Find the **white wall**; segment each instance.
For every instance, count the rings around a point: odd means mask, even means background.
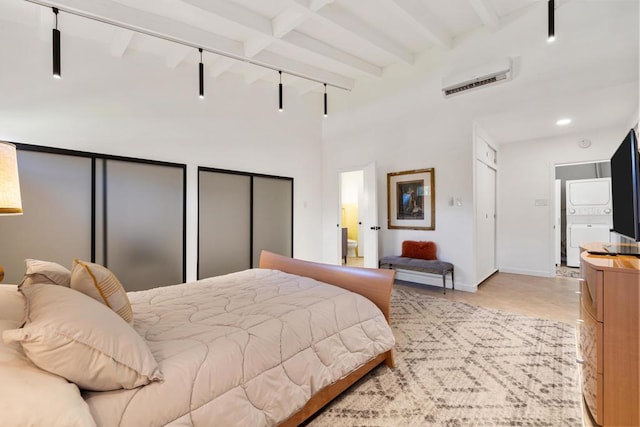
[[[321,186],[320,173],[322,102],[320,96],[310,95],[300,98],[293,89],[285,88],[285,112],[277,112],[277,86],[259,82],[247,87],[240,77],[228,73],[217,79],[207,78],[205,100],[197,98],[197,65],[191,63],[169,68],[160,58],[128,50],[123,57],[113,57],[106,46],[74,38],[62,32],[62,80],[51,78],[51,45],[49,40],[40,40],[37,27],[4,22],[0,29],[0,49],[3,59],[0,71],[0,140],[182,163],[188,166],[188,189],[187,279],[194,279],[197,257],[197,166],[202,166],[294,177],[294,256],[318,260],[321,256],[321,233],[318,226],[321,218]]]
[[[377,166],[377,191],[379,224],[382,228],[379,234],[380,256],[400,254],[402,240],[431,240],[438,244],[438,258],[455,263],[457,288],[472,282],[473,275],[472,264],[472,194],[471,131],[470,120],[458,122],[458,118],[450,113],[433,108],[423,108],[417,103],[409,107],[415,111],[406,111],[403,97],[399,97],[344,116],[330,117],[326,120],[323,150],[324,220],[325,241],[332,241],[336,223],[338,222],[336,205],[339,199],[337,178],[339,171],[362,166],[375,161]],[[387,230],[387,173],[424,168],[435,167],[436,226],[434,231]],[[338,258],[332,250],[335,245],[325,244],[324,259],[329,263]],[[449,200],[452,196],[462,199],[462,206],[449,206]],[[396,114],[396,107],[405,110],[402,116]]]
[[[555,165],[560,164],[608,160],[622,141],[629,129],[621,125],[619,128],[603,130],[591,133],[588,138],[592,143],[591,147],[583,149],[578,146],[578,142],[585,137],[581,134],[541,140],[535,140],[501,145],[498,157],[500,166],[498,186],[498,266],[500,271],[543,276],[551,276],[555,274],[553,220]],[[535,200],[546,200],[546,206],[535,206]]]
[[[329,262],[336,259],[337,187],[337,171],[352,169],[376,161],[378,168],[377,176],[380,226],[380,255],[398,254],[402,240],[433,240],[438,244],[438,257],[455,265],[456,284],[474,290],[473,197],[473,175],[472,129],[475,122],[483,126],[498,144],[504,142],[494,130],[504,127],[524,141],[532,138],[526,134],[513,132],[531,121],[526,111],[543,111],[549,114],[545,122],[557,119],[556,110],[564,114],[565,98],[581,99],[583,105],[592,105],[588,117],[613,116],[622,124],[637,107],[637,98],[626,96],[625,103],[605,108],[597,101],[638,92],[637,71],[634,64],[610,62],[608,53],[613,42],[597,43],[616,23],[596,18],[610,12],[608,7],[596,2],[570,2],[561,10],[561,17],[565,22],[572,21],[573,32],[553,48],[548,47],[544,35],[546,9],[542,3],[533,3],[531,13],[509,16],[494,30],[482,29],[469,36],[454,40],[450,50],[435,48],[417,57],[412,67],[397,66],[386,68],[383,80],[360,81],[351,93],[330,93],[330,114],[323,124],[323,219],[324,259]],[[527,203],[535,198],[550,198],[548,185],[550,161],[579,161],[581,157],[609,158],[608,146],[597,155],[595,146],[588,155],[581,153],[576,158],[568,148],[563,156],[545,148],[546,141],[531,143],[529,149],[520,151],[513,146],[501,159],[499,177],[502,187],[497,196],[507,211],[498,211],[498,236],[510,236],[520,228],[527,228],[520,238],[501,237],[498,241],[498,265],[514,271],[546,275],[550,265],[537,259],[548,257],[549,214],[546,209],[527,209],[529,223],[522,225],[519,209],[511,207],[525,197]],[[436,193],[436,229],[432,231],[390,230],[386,228],[386,173],[435,167]],[[442,78],[454,72],[508,57],[513,59],[513,81],[444,99],[440,91]],[[614,70],[594,86],[593,79],[584,73],[595,62],[607,61]],[[637,37],[630,37],[635,27],[623,27],[630,32],[617,31],[615,47],[637,49]],[[604,132],[594,126],[580,137],[600,141]],[[461,198],[462,206],[449,206],[450,197]],[[557,80],[561,72],[572,76],[570,82]]]
[[[352,93],[329,89],[329,117],[323,120],[320,95],[299,96],[285,86],[285,113],[277,113],[277,86],[261,82],[248,86],[232,74],[206,80],[207,98],[203,101],[197,98],[196,50],[188,63],[168,68],[162,58],[136,52],[135,41],[123,57],[112,57],[107,46],[75,39],[62,31],[62,81],[51,79],[51,54],[50,31],[40,40],[39,15],[34,14],[32,23],[2,22],[0,29],[0,51],[4,57],[0,73],[0,139],[96,152],[186,163],[188,167],[188,278],[195,277],[196,243],[196,169],[198,165],[294,177],[295,257],[337,261],[338,171],[358,169],[375,160],[379,168],[377,173],[381,256],[398,252],[404,239],[434,240],[439,245],[438,257],[456,264],[456,280],[460,285],[473,283],[473,195],[472,124],[480,118],[490,121],[512,108],[525,104],[542,102],[550,94],[536,86],[522,86],[524,76],[545,83],[564,70],[544,67],[551,54],[538,30],[544,26],[544,5],[535,5],[539,13],[508,17],[497,29],[481,29],[466,39],[454,40],[450,51],[436,48],[417,57],[412,67],[387,67],[382,80],[359,81]],[[386,173],[434,166],[436,183],[436,231],[386,230]],[[461,69],[505,57],[514,58],[515,78],[510,82],[444,100],[440,94],[440,78]],[[607,81],[622,91],[638,85],[617,72],[602,80],[601,94],[607,95]],[[570,71],[578,77],[593,58],[589,49],[575,49],[583,54]],[[571,88],[543,86],[570,97],[588,87],[579,77]],[[513,148],[518,165],[531,153]],[[529,265],[519,267],[524,271],[543,271],[532,258]],[[460,198],[463,206],[449,206],[450,197]],[[596,142],[599,130],[585,136]],[[572,2],[563,9],[569,20]],[[499,194],[501,201],[512,197],[511,193]],[[544,152],[534,153],[543,164]],[[160,40],[157,51],[167,51]],[[565,50],[553,55],[567,55],[573,52]],[[547,157],[543,173],[550,171]]]

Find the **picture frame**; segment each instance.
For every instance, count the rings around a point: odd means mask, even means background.
[[[435,171],[433,168],[387,173],[387,225],[389,229],[435,230]]]

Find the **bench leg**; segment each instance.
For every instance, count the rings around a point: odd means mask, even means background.
[[[451,269],[452,285],[452,290],[455,290],[454,275],[454,271],[455,270]]]
[[[447,295],[446,294],[446,271],[443,271],[442,275],[443,283],[443,294]]]

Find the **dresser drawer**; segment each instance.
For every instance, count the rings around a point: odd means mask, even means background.
[[[583,266],[584,276],[584,280],[580,280],[581,293],[581,297],[583,304],[588,303],[588,307],[591,311],[592,315],[597,320],[601,322],[604,320],[604,285],[604,273],[591,267],[591,266],[587,264]]]
[[[583,301],[581,305],[581,320],[579,338],[581,355],[585,363],[593,367],[597,373],[604,373],[604,324],[596,320],[591,311],[591,307]]]
[[[579,345],[581,361],[581,377],[583,394],[588,407],[594,419],[602,426],[604,419],[604,405],[603,396],[604,385],[603,330],[603,323],[597,321],[591,314],[592,309],[589,301],[582,300],[581,307],[582,322],[580,323],[579,340]]]

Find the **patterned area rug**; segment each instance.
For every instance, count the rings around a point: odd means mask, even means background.
[[[314,426],[582,426],[582,414],[575,349],[575,329],[569,325],[431,297],[408,290],[394,288],[391,317],[396,339],[395,369],[380,366],[337,399],[308,424]]]

